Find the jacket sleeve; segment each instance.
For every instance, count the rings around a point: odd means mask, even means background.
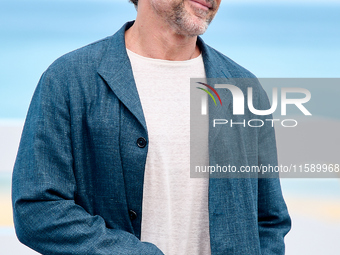
[[[73,164],[71,130],[69,95],[68,88],[54,75],[45,72],[40,80],[33,97],[26,120],[13,173],[12,190],[13,211],[16,234],[22,243],[43,254],[125,254],[143,254],[148,255],[153,254],[158,255],[163,254],[154,244],[142,242],[134,235],[124,230],[107,228],[104,219],[98,215],[91,215],[83,208],[75,203],[76,182],[73,172]]]
[[[262,255],[269,255],[278,254],[283,255],[285,251],[284,237],[289,231],[291,227],[291,221],[282,193],[278,173],[263,175],[258,180],[258,223],[260,242]],[[258,149],[259,153],[259,166],[278,166],[276,144],[274,128],[272,126],[270,121],[260,129],[258,140],[259,145]],[[261,87],[260,94],[260,104],[262,109],[270,109],[268,98],[265,92]],[[266,119],[272,118],[272,116],[266,116]]]

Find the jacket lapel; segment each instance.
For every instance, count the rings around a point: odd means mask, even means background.
[[[132,22],[128,22],[115,34],[109,39],[109,43],[106,51],[103,57],[98,70],[99,75],[106,81],[108,85],[119,99],[129,110],[138,120],[147,131],[146,122],[144,117],[142,108],[140,100],[133,75],[131,64],[126,51],[125,40],[125,31],[134,24]]]
[[[215,56],[217,54],[208,47],[199,36],[197,43],[201,50],[207,79],[209,83],[209,79],[214,84],[208,84],[215,87],[216,83],[223,84],[235,84],[231,74],[223,67],[224,63],[219,63],[219,57]],[[214,128],[211,128],[214,119],[220,119],[222,118],[227,119],[231,116],[228,117],[228,109],[233,99],[232,95],[230,91],[226,89],[216,89],[221,98],[222,102],[222,106],[220,105],[215,106],[213,100],[209,100],[208,104],[209,112],[209,148],[212,144],[211,141],[216,141],[216,139],[219,139],[220,129],[225,127],[222,125],[218,125]]]

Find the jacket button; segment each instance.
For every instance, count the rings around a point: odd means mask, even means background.
[[[146,146],[147,142],[145,138],[143,137],[141,137],[137,139],[137,143],[138,147],[143,148]]]
[[[129,216],[131,220],[135,220],[137,217],[137,213],[135,211],[131,210],[129,210]]]

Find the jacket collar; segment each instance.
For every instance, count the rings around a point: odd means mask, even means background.
[[[101,77],[106,81],[108,85],[120,100],[131,112],[138,120],[146,130],[147,130],[142,108],[138,93],[133,75],[131,64],[126,51],[125,38],[125,31],[134,24],[132,22],[128,22],[119,30],[114,35],[110,37],[108,45],[103,57],[99,66],[98,72]]]
[[[125,39],[125,31],[133,25],[134,20],[123,25],[123,27],[110,37],[109,42],[98,69],[99,75],[106,81],[108,85],[120,100],[136,117],[145,129],[147,131],[146,123],[138,93],[133,75],[131,64],[126,50]],[[231,78],[230,74],[226,71],[221,69],[222,63],[219,63],[216,57],[216,51],[206,45],[202,39],[198,36],[197,44],[201,50],[207,78]],[[232,95],[227,90],[223,90],[221,95],[228,99],[223,108],[228,107]],[[216,108],[217,111],[221,111],[221,107],[214,107],[210,105],[211,107]]]
[[[226,83],[226,78],[229,84],[237,84],[229,72],[229,68],[226,68],[226,62],[224,58],[220,58],[222,54],[218,52],[206,44],[204,42],[201,37],[198,37],[197,44],[201,50],[207,79],[211,79],[214,83],[209,85],[213,86],[218,83]],[[213,100],[208,100],[209,108],[209,125],[213,123],[213,119],[223,117],[227,119],[227,110],[229,106],[233,99],[233,97],[230,91],[226,89],[219,89],[218,93],[222,99],[223,107],[214,105]],[[223,128],[219,125],[213,129],[216,132],[210,132],[211,130],[209,127],[209,137],[213,142],[217,137],[221,128]]]

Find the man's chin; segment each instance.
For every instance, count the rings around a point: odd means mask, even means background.
[[[203,20],[199,18],[196,19],[198,20],[195,20],[192,24],[192,31],[193,31],[195,35],[199,35],[204,34],[208,27],[209,24],[210,23],[205,20]]]
[[[191,26],[185,29],[181,28],[182,29],[178,29],[177,34],[186,36],[193,37],[204,34],[207,29],[208,26],[207,25],[203,25],[199,26],[195,24],[196,25],[191,25]]]

